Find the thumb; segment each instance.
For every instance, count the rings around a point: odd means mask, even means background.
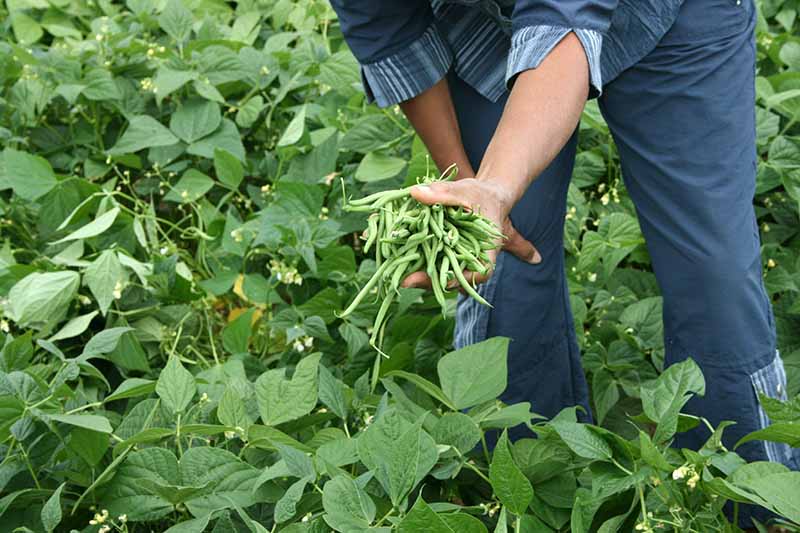
[[[509,220],[505,226],[504,231],[507,238],[504,243],[503,249],[511,253],[523,261],[532,264],[538,264],[542,262],[542,256],[532,243],[523,237],[513,226]]]
[[[471,207],[465,199],[463,194],[458,194],[464,190],[460,187],[463,182],[435,182],[433,183],[414,186],[411,190],[411,196],[421,203],[429,205],[438,204],[453,206],[460,206],[468,209]]]

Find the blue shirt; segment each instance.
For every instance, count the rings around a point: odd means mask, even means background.
[[[536,68],[552,49],[570,32],[574,32],[584,47],[589,65],[592,94],[600,94],[603,85],[634,64],[651,51],[674,23],[683,0],[330,0],[338,15],[345,39],[361,65],[362,78],[368,99],[384,107],[412,98],[435,84],[453,67],[458,76],[488,99],[495,101],[510,87],[516,75],[525,70]]]

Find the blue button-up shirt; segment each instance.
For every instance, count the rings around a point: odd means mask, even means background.
[[[525,70],[536,68],[553,48],[570,32],[574,32],[584,47],[588,61],[593,95],[600,94],[603,85],[645,56],[666,33],[675,21],[683,0],[334,0],[330,1],[338,14],[345,39],[361,65],[363,81],[368,98],[384,108],[411,98],[436,84],[452,67],[459,77],[488,99],[495,101],[510,87],[516,75]]]

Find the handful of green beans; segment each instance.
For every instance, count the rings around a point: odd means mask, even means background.
[[[400,189],[383,191],[346,203],[345,210],[369,212],[368,227],[365,233],[364,252],[375,249],[376,271],[340,317],[344,317],[352,313],[369,293],[374,292],[381,303],[374,324],[370,342],[380,352],[389,310],[399,292],[400,284],[405,277],[414,272],[425,271],[431,279],[432,291],[444,314],[446,307],[445,295],[455,279],[466,293],[484,305],[490,305],[475,289],[465,277],[464,270],[484,274],[488,273],[492,266],[488,251],[496,248],[496,240],[504,237],[493,222],[477,213],[458,207],[422,204],[410,196],[411,187]],[[426,183],[443,179],[426,177],[420,181]]]

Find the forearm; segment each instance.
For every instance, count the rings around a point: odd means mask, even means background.
[[[415,97],[399,104],[404,113],[427,147],[436,165],[440,171],[444,171],[447,167],[455,163],[459,167],[459,177],[475,175],[464,150],[457,119],[446,78],[445,77],[432,87]]]
[[[529,185],[551,162],[570,138],[579,120],[588,95],[589,81],[588,62],[581,43],[574,34],[570,34],[558,44],[538,68],[522,72],[517,78],[496,131],[485,154],[476,178],[495,183],[505,196],[504,201],[508,210],[520,199]]]

